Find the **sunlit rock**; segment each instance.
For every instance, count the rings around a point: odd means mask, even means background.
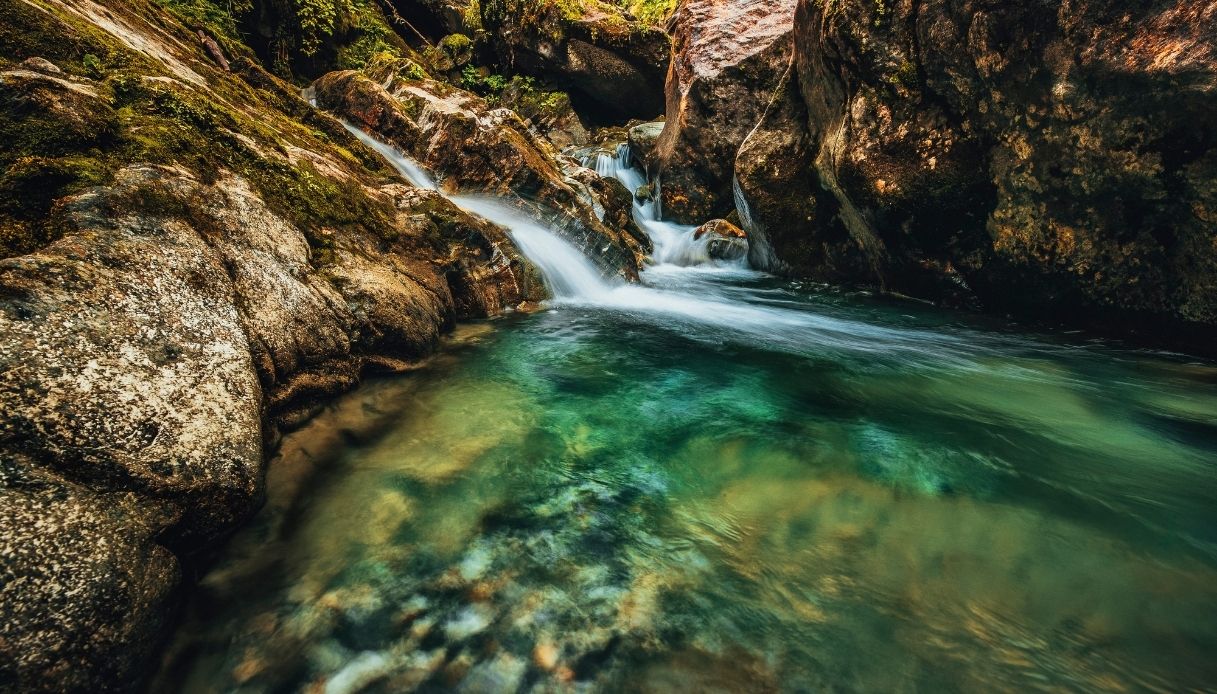
[[[705,223],[694,231],[694,239],[699,240],[705,239],[707,244],[707,252],[711,258],[734,261],[744,258],[748,253],[749,241],[747,236],[743,230],[727,221],[719,218]]]

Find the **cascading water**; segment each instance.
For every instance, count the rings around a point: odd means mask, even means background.
[[[661,220],[659,197],[656,191],[648,200],[633,199],[633,211],[635,222],[651,239],[654,245],[653,260],[658,264],[669,264],[681,266],[724,265],[743,267],[741,263],[732,263],[712,260],[709,253],[709,236],[698,239],[694,238],[695,226],[678,224]],[[593,166],[600,176],[615,178],[622,182],[631,193],[635,193],[646,184],[645,176],[630,164],[629,147],[623,144],[619,146],[614,155],[598,153]]]
[[[569,243],[528,215],[503,201],[481,196],[453,196],[451,200],[461,208],[508,228],[513,240],[522,253],[539,268],[556,300],[594,299],[605,296],[612,291],[612,286],[590,260]]]
[[[830,315],[831,310],[813,311],[786,307],[765,293],[748,285],[766,277],[741,263],[710,260],[705,239],[693,239],[693,227],[659,220],[656,201],[634,201],[634,219],[653,241],[655,265],[643,271],[641,286],[603,277],[589,258],[551,229],[509,203],[484,196],[448,196],[458,206],[506,228],[517,246],[540,270],[554,298],[552,305],[616,311],[659,330],[675,331],[694,339],[715,343],[729,340],[792,354],[817,354],[826,351],[894,356],[915,362],[960,365],[984,350],[982,340],[933,332],[886,327]],[[344,124],[357,137],[387,159],[407,180],[418,187],[441,190],[417,162],[352,125]],[[616,178],[632,191],[645,184],[643,174],[629,165],[628,149],[622,145],[615,156],[600,154],[594,163],[597,173]]]
[[[340,121],[345,128],[364,144],[378,153],[404,178],[414,186],[419,188],[431,190],[439,190],[438,185],[430,175],[415,161],[404,155],[395,148],[373,137],[367,133],[345,121]]]

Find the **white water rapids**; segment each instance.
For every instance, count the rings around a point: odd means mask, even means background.
[[[616,278],[606,278],[588,257],[550,228],[505,200],[480,195],[456,195],[449,198],[463,209],[505,227],[521,252],[540,270],[553,296],[552,307],[610,310],[626,314],[657,329],[669,330],[693,339],[717,343],[734,341],[787,353],[819,356],[827,352],[863,354],[874,357],[899,356],[900,360],[966,367],[982,348],[983,338],[907,328],[882,326],[851,318],[838,309],[813,304],[789,289],[756,287],[768,276],[748,268],[745,261],[716,261],[707,256],[705,239],[693,240],[693,227],[659,220],[655,201],[634,202],[634,219],[654,243],[653,263],[642,272],[642,284],[631,284]],[[435,182],[419,164],[392,147],[349,125],[346,126],[362,141],[384,156],[404,178],[418,187],[439,190]],[[642,173],[628,165],[628,153],[623,146],[616,156],[600,154],[594,165],[599,175],[615,177],[633,192],[645,183]]]

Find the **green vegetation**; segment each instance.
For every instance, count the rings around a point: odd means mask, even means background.
[[[361,0],[352,3],[349,8],[348,22],[350,26],[349,35],[356,37],[347,43],[339,43],[337,65],[340,69],[362,69],[378,61],[402,58],[404,47],[401,40],[387,25],[377,9]]]
[[[654,26],[663,25],[676,9],[679,0],[620,0],[622,6],[644,24]]]
[[[463,70],[459,86],[464,89],[488,98],[497,96],[506,88],[507,80],[504,76],[496,74],[489,74],[485,68],[480,68],[468,64]]]
[[[203,28],[219,40],[224,39],[239,42],[241,38],[235,18],[245,15],[253,10],[252,0],[223,0],[216,2],[209,0],[154,0],[157,4],[163,7],[184,25],[190,28]]]
[[[0,29],[0,41],[17,49],[1,64],[31,56],[44,56],[69,72],[95,79],[72,90],[49,78],[33,77],[0,81],[0,203],[0,258],[30,252],[68,232],[55,201],[93,186],[109,184],[118,169],[134,163],[178,164],[206,183],[229,171],[247,179],[271,209],[302,229],[315,248],[331,246],[334,231],[351,228],[386,240],[397,235],[390,205],[368,196],[358,175],[344,180],[320,173],[299,151],[316,152],[353,171],[389,176],[383,161],[359,147],[354,153],[340,145],[353,142],[347,132],[300,101],[292,89],[251,64],[232,77],[209,79],[207,91],[159,78],[165,68],[88,23],[58,14],[61,23],[49,23],[40,11],[20,1],[0,0],[7,17]],[[179,28],[175,38],[186,43],[191,36]],[[367,51],[374,57],[393,50]]]
[[[439,41],[439,47],[446,55],[455,67],[461,67],[469,63],[472,58],[473,46],[473,42],[469,37],[462,34],[450,34]]]

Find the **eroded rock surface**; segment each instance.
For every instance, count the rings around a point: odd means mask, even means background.
[[[1217,131],[1205,124],[1217,107],[1217,2],[1082,0],[1055,5],[978,1],[943,3],[799,0],[795,18],[784,0],[757,0],[744,3],[686,2],[675,17],[674,58],[667,87],[667,123],[657,148],[664,215],[689,223],[724,214],[731,198],[752,239],[750,259],[758,267],[839,282],[862,282],[933,300],[1118,331],[1144,327],[1205,351],[1217,319],[1217,250],[1213,238],[1217,169]]]
[[[534,2],[530,0],[484,0],[478,4],[481,21],[501,62],[525,73],[541,77],[571,92],[574,97],[588,103],[582,110],[585,114],[609,119],[652,118],[662,112],[664,103],[663,78],[668,66],[671,42],[666,32],[631,19],[620,8],[608,3]]]
[[[714,0],[689,0],[681,4],[673,19],[673,57],[666,84],[666,124],[656,146],[664,213],[680,223],[699,223],[710,217],[725,215],[733,206],[732,182],[737,152],[773,100],[790,61],[795,0],[744,0],[727,3]]]
[[[837,217],[866,254],[879,281],[902,291],[938,298],[966,286],[989,308],[1026,315],[1107,326],[1171,325],[1176,332],[1210,331],[1217,322],[1217,250],[1213,210],[1217,208],[1217,130],[1203,124],[1217,109],[1217,2],[1079,0],[1053,5],[990,2],[926,3],[821,2],[801,0],[795,30],[798,74],[820,183],[837,200]]]

